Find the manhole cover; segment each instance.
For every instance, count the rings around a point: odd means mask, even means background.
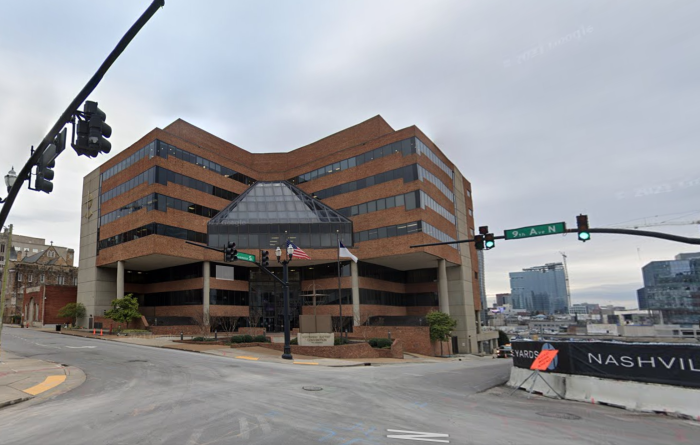
[[[324,388],[316,386],[305,386],[304,385],[303,390],[310,391],[320,391]]]
[[[569,420],[579,420],[582,418],[579,416],[574,414],[561,412],[537,412],[538,415],[546,417]]]

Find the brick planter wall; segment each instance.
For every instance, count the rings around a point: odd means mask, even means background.
[[[264,335],[265,333],[265,329],[261,327],[239,327],[237,332],[237,335],[249,335],[253,336],[260,335]]]
[[[403,346],[400,340],[396,339],[394,342],[391,349],[379,349],[373,348],[367,343],[361,343],[333,346],[305,346],[291,345],[291,350],[292,354],[306,355],[316,357],[345,359],[348,358],[403,358]],[[282,352],[284,351],[284,344],[280,343],[241,343],[239,344],[233,344],[231,348],[239,348],[256,346],[260,346],[275,350]]]
[[[416,353],[429,356],[435,356],[436,354],[430,338],[429,326],[355,326],[352,333],[349,333],[349,338],[369,340],[371,338],[387,338],[390,331],[392,339],[402,339],[403,351]],[[436,353],[439,355],[439,345]]]

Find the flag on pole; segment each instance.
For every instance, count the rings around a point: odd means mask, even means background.
[[[339,257],[346,258],[350,258],[356,263],[358,262],[358,258],[354,255],[343,245],[342,241],[339,241]]]
[[[291,240],[287,240],[287,246],[292,246],[293,250],[294,249],[293,253],[292,258],[310,260],[311,258],[300,248],[295,245]]]

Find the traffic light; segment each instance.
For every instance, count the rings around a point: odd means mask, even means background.
[[[491,249],[495,247],[495,243],[494,234],[492,233],[488,233],[484,235],[484,241],[485,249]]]
[[[265,250],[262,250],[261,253],[261,261],[260,263],[263,268],[268,268],[269,266],[269,251]]]
[[[584,242],[590,239],[590,235],[589,228],[588,219],[587,215],[581,214],[577,216],[577,223],[578,239]]]
[[[53,185],[52,181],[54,176],[55,159],[65,148],[67,130],[65,127],[62,132],[57,135],[52,143],[48,145],[38,162],[36,171],[35,190],[44,192],[48,194],[53,191]]]
[[[474,236],[475,248],[478,250],[483,250],[485,246],[484,241],[484,235],[476,235]]]
[[[96,102],[86,101],[84,107],[82,114],[85,120],[79,119],[77,125],[77,137],[76,142],[73,146],[78,155],[84,155],[90,157],[95,157],[102,153],[109,153],[111,149],[111,143],[105,139],[111,136],[112,130],[110,126],[105,123],[106,118],[106,114],[98,108]]]
[[[238,251],[235,248],[236,244],[232,242],[229,242],[226,246],[224,250],[225,250],[225,262],[232,262],[238,260],[237,255]]]

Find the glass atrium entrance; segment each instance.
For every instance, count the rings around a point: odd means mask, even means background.
[[[284,332],[284,323],[283,288],[281,284],[260,270],[251,270],[249,282],[250,300],[250,312],[249,321],[251,326],[264,327],[267,332]],[[290,267],[289,274],[289,299],[290,329],[299,328],[299,316],[301,312],[302,301],[301,294],[301,276],[298,270]],[[282,279],[282,268],[271,268],[272,273]]]

